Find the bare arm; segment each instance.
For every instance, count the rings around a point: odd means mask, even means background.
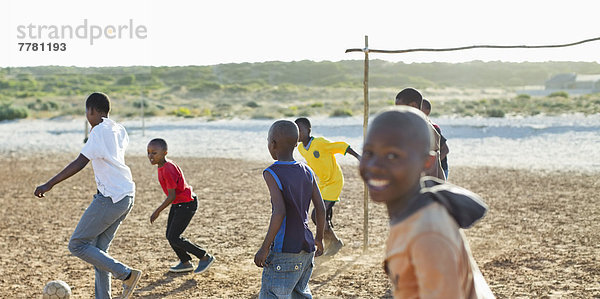
[[[348,153],[353,156],[359,161],[361,160],[361,156],[357,153],[350,147],[348,147],[347,152]]]
[[[40,198],[45,196],[43,194],[49,191],[53,188],[53,186],[61,182],[77,173],[85,167],[90,160],[81,153],[77,158],[71,162],[62,170],[44,184],[36,187],[34,195]]]
[[[268,187],[270,194],[272,206],[272,213],[267,233],[263,242],[254,259],[255,264],[259,267],[265,266],[266,259],[269,252],[269,247],[273,242],[282,224],[286,214],[283,195],[271,173],[264,171],[263,176]]]
[[[315,256],[321,256],[324,250],[322,240],[323,240],[325,225],[325,208],[323,200],[319,189],[317,185],[315,180],[313,183],[312,202],[314,206],[315,210],[316,218],[316,227],[317,229],[315,239],[315,244],[317,248],[316,253],[315,251]]]
[[[175,189],[168,189],[168,195],[166,199],[163,202],[153,213],[150,218],[150,223],[153,223],[158,217],[162,211],[166,208],[175,200],[176,196],[176,194]]]

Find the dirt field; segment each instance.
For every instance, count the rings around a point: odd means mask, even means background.
[[[568,173],[537,174],[533,172],[484,168],[456,168],[451,169],[451,181],[479,193],[491,207],[488,215],[472,229],[466,231],[474,255],[491,288],[499,298],[538,297],[600,298],[600,184],[596,175]],[[144,271],[135,298],[251,298],[257,296],[260,284],[261,269],[253,265],[253,257],[265,234],[270,211],[267,189],[261,177],[262,170],[268,164],[236,160],[171,157],[180,164],[189,182],[201,198],[200,208],[184,236],[203,244],[218,259],[210,270],[202,274],[168,274],[167,269],[176,259],[164,236],[167,211],[151,226],[149,216],[164,198],[156,178],[156,170],[143,157],[127,159],[137,185],[137,196],[134,208],[119,230],[110,250],[111,255],[131,266]],[[71,287],[75,298],[93,298],[94,274],[90,265],[70,255],[67,248],[68,239],[96,189],[91,167],[57,186],[42,200],[32,196],[35,185],[42,183],[73,159],[73,155],[40,157],[4,157],[5,165],[0,181],[0,298],[38,298],[46,282],[55,279],[65,280]],[[322,298],[336,297],[355,298],[389,297],[389,284],[381,266],[383,247],[387,234],[387,217],[383,206],[370,204],[370,245],[366,254],[362,254],[362,183],[355,168],[345,167],[346,184],[333,218],[339,235],[347,244],[333,259],[317,258],[315,271],[310,283],[314,296]],[[113,296],[120,296],[121,282],[113,281]]]

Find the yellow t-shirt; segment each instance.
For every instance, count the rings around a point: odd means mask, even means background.
[[[300,142],[298,148],[299,153],[303,156],[307,163],[314,172],[318,179],[318,186],[321,192],[323,200],[334,201],[339,201],[339,196],[343,186],[344,181],[341,169],[336,160],[335,154],[345,154],[350,145],[344,142],[332,142],[322,137],[312,137],[306,147]]]

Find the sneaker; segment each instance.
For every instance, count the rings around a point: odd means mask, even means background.
[[[192,263],[187,263],[185,264],[181,262],[180,261],[177,265],[170,267],[169,272],[177,273],[193,271],[194,269],[194,267]]]
[[[344,243],[340,240],[339,239],[332,242],[331,243],[325,250],[326,251],[322,254],[325,256],[332,256],[336,254],[344,245]]]
[[[204,261],[200,260],[198,263],[198,267],[194,270],[195,271],[193,272],[197,274],[205,272],[212,264],[215,260],[215,257],[212,255],[207,253],[206,256],[208,256],[208,259]]]
[[[122,299],[126,299],[130,297],[133,293],[134,290],[138,283],[140,278],[141,278],[142,272],[139,270],[131,269],[131,273],[129,278],[123,281],[123,292],[121,297]]]

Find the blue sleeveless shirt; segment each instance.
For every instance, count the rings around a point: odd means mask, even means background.
[[[273,177],[282,193],[285,204],[286,215],[272,245],[271,249],[275,252],[298,253],[303,250],[307,252],[311,252],[315,251],[314,237],[308,226],[308,212],[312,197],[313,186],[315,177],[311,169],[306,164],[296,161],[277,161],[263,171],[269,172]]]

